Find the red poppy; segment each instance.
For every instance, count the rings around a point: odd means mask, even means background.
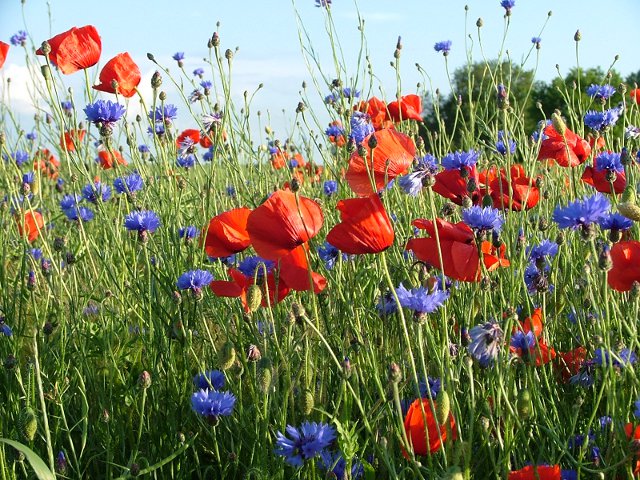
[[[117,55],[106,63],[102,69],[99,76],[100,84],[92,86],[94,89],[108,93],[119,94],[127,98],[132,97],[136,92],[136,87],[140,84],[141,78],[141,74],[138,67],[132,59],[128,52],[124,52]],[[114,86],[114,82],[117,82],[117,93]]]
[[[480,178],[475,166],[464,170],[467,176],[463,176],[460,169],[445,170],[439,173],[435,177],[435,183],[431,189],[437,193],[458,205],[462,205],[465,197],[469,197],[474,205],[479,205],[482,199],[482,194],[480,188]],[[470,193],[468,189],[469,182],[473,182],[475,189]]]
[[[361,102],[354,107],[354,110],[364,112],[370,116],[372,125],[374,126],[375,130],[380,130],[384,128],[388,128],[393,125],[388,115],[386,103],[376,97],[371,97],[367,102]]]
[[[113,150],[109,151],[105,150],[100,150],[98,153],[97,163],[103,168],[101,169],[107,170],[113,168],[116,163],[120,165],[127,166],[128,162],[124,158],[118,150]]]
[[[370,175],[373,175],[375,183],[375,191],[379,191],[391,180],[397,176],[406,173],[415,155],[415,145],[412,139],[408,136],[391,129],[383,129],[365,138],[363,144],[366,154],[366,160],[359,155],[357,151],[352,154],[349,163],[346,179],[351,189],[359,196],[367,196],[373,192]],[[378,145],[372,150],[369,146],[370,140],[374,134]]]
[[[0,41],[0,67],[1,69],[4,64],[8,53],[9,48],[10,48],[9,44]]]
[[[323,222],[323,214],[319,205],[311,199],[301,196],[297,196],[292,191],[278,190],[271,195],[265,202],[250,213],[247,220],[247,231],[256,252],[265,259],[274,260],[281,258],[316,235],[322,226]]]
[[[610,194],[612,185],[607,179],[607,169],[599,170],[592,166],[587,166],[581,178],[581,180],[595,188],[598,192]],[[616,194],[621,194],[624,190],[626,186],[626,177],[624,172],[616,172],[616,177],[613,183],[613,192]]]
[[[629,241],[621,241],[614,244],[611,249],[611,258],[614,266],[608,272],[607,279],[609,286],[615,290],[623,292],[631,290],[634,281],[640,281],[640,241],[631,240]]]
[[[177,147],[180,148],[185,140],[189,139],[190,145],[194,145],[199,143],[201,139],[200,135],[200,131],[195,129],[187,129],[183,131],[178,137],[176,141]]]
[[[279,148],[276,152],[271,154],[271,158],[270,160],[273,168],[277,169],[281,169],[285,167],[289,158],[289,156],[287,152],[280,149]]]
[[[100,58],[101,52],[101,39],[95,27],[90,25],[79,28],[75,27],[65,32],[59,34],[48,40],[51,50],[48,56],[51,63],[58,67],[63,74],[70,74],[80,70],[89,68],[97,64]],[[37,55],[44,55],[41,47],[36,52]]]
[[[640,104],[640,88],[638,88],[630,90],[630,96],[639,106]]]
[[[240,298],[245,311],[249,311],[247,300],[247,292],[250,286],[254,284],[254,278],[246,276],[237,269],[230,268],[228,272],[231,278],[229,281],[221,280],[215,280],[211,282],[209,286],[213,293],[220,297]],[[284,282],[280,281],[277,282],[273,272],[268,272],[266,286],[264,280],[259,278],[258,283],[261,287],[263,295],[261,305],[264,307],[278,303],[286,297],[290,289]],[[268,295],[265,294],[268,289]]]
[[[508,475],[508,480],[561,480],[561,467],[558,465],[548,465],[532,466],[530,465],[516,471],[511,471]]]
[[[596,138],[590,133],[588,133],[587,138],[587,139],[592,150],[596,150],[594,151],[600,150],[604,148],[606,144],[605,138],[602,136],[598,136],[597,141]]]
[[[472,229],[462,222],[454,224],[438,218],[435,227],[433,221],[422,219],[413,220],[412,225],[418,228],[426,230],[429,236],[425,238],[415,238],[408,241],[406,250],[412,250],[418,259],[431,265],[443,271],[445,275],[453,279],[472,282],[480,280],[482,271],[479,259],[479,255]],[[510,262],[504,257],[505,248],[504,244],[498,249],[494,248],[490,242],[485,241],[481,243],[480,253],[482,254],[485,267],[489,271],[502,267],[510,266]],[[436,227],[438,234],[441,250],[443,268],[440,262],[440,258],[436,236]]]
[[[378,253],[384,251],[392,245],[394,240],[394,232],[389,218],[383,204],[378,195],[374,193],[365,198],[355,198],[342,200],[337,203],[336,207],[340,212],[341,222],[333,227],[327,236],[327,241],[340,250],[349,254],[357,254]]]
[[[640,439],[640,425],[634,427],[633,423],[627,423],[624,427],[625,433],[628,439],[636,444]],[[636,460],[635,467],[633,472],[634,476],[638,476],[640,473],[640,460],[638,460],[638,455],[636,455]]]
[[[553,125],[547,125],[542,133],[547,136],[541,143],[541,148],[538,155],[538,160],[552,160],[564,167],[574,167],[585,162],[591,153],[591,147],[588,142],[567,128],[564,137],[556,131]]]
[[[346,140],[344,135],[336,135],[338,136],[329,135],[328,138],[330,142],[335,144],[336,146],[341,147],[345,145],[346,144]],[[335,126],[341,128],[342,128],[342,123],[338,120],[337,120],[330,123],[329,126]]]
[[[70,131],[65,131],[60,140],[60,145],[62,149],[71,152],[75,151],[79,147],[83,140],[86,134],[86,130],[68,130]]]
[[[526,318],[521,324],[520,328],[526,335],[530,332],[534,334],[536,342],[525,351],[520,347],[510,346],[510,351],[520,357],[528,361],[533,361],[537,367],[546,364],[555,359],[556,355],[555,350],[547,345],[541,337],[543,329],[542,316],[542,309],[536,308],[531,316]]]
[[[30,244],[35,241],[44,227],[44,221],[41,213],[33,210],[25,211],[23,218],[21,219],[17,216],[15,217],[18,231],[21,237],[25,237]]]
[[[308,249],[308,244],[304,243],[292,251],[287,255],[281,258],[279,262],[279,271],[280,279],[288,286],[292,289],[298,291],[308,291],[312,289],[315,293],[320,293],[326,286],[327,282],[325,278],[318,273],[311,270],[307,261]],[[310,288],[310,279],[311,277],[312,288]]]
[[[449,412],[448,419],[443,425],[439,425],[434,413],[437,406],[434,402],[434,411],[431,407],[431,401],[428,399],[416,399],[410,406],[404,421],[404,428],[414,453],[418,455],[426,455],[435,453],[441,449],[442,442],[446,442],[450,433],[453,440],[457,440],[456,423],[453,415]],[[424,416],[422,412],[424,408]]]
[[[567,352],[559,352],[558,356],[555,363],[557,369],[564,383],[568,382],[571,377],[579,373],[579,371],[587,357],[587,348],[580,346]]]
[[[242,207],[219,214],[211,219],[208,226],[204,242],[206,254],[210,257],[226,257],[244,250],[251,244],[247,230],[247,218],[251,212],[250,208]]]
[[[33,166],[35,170],[40,170],[51,179],[55,180],[58,176],[58,171],[60,164],[59,160],[47,149],[40,148],[35,154],[34,157],[34,164]]]
[[[395,122],[399,122],[405,120],[411,120],[422,121],[422,104],[421,97],[415,94],[411,94],[402,97],[398,100],[392,102],[387,105],[387,109],[391,118]]]
[[[497,172],[495,167],[486,172],[481,172],[478,179],[492,199],[494,207],[502,209],[508,208],[519,211],[532,208],[538,203],[540,195],[539,189],[535,185],[535,181],[525,175],[523,166],[519,164],[511,165],[509,181],[504,167]]]

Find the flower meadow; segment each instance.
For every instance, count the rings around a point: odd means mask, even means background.
[[[209,59],[193,72],[184,69],[185,53],[175,52],[170,65],[124,52],[103,59],[100,26],[84,25],[33,42],[24,30],[0,42],[0,70],[8,55],[24,55],[43,86],[32,93],[39,112],[27,130],[17,122],[7,95],[0,106],[0,209],[2,261],[0,268],[0,479],[28,478],[465,479],[477,478],[528,479],[633,478],[640,473],[640,381],[637,376],[640,275],[639,182],[640,92],[638,85],[613,80],[618,72],[576,69],[544,98],[532,75],[497,51],[497,58],[463,66],[453,78],[449,97],[431,89],[428,77],[412,91],[401,84],[402,41],[399,37],[391,63],[399,79],[392,99],[375,95],[373,67],[361,56],[358,65],[341,65],[339,35],[331,18],[340,2],[315,0],[317,20],[325,24],[336,63],[295,94],[295,128],[284,138],[267,126],[258,139],[249,126],[251,95],[238,104],[231,95],[235,51],[227,48],[220,27],[207,41]],[[518,8],[514,0],[501,0],[494,13],[504,18],[504,37]],[[428,47],[445,69],[451,49],[466,47],[444,40]],[[150,97],[142,94],[141,64],[154,66]],[[84,76],[87,87],[77,92],[66,86],[72,75]],[[542,54],[543,33],[531,39],[531,59]],[[303,50],[314,61],[304,22],[299,25]],[[307,107],[312,94],[323,99],[323,114]],[[144,115],[127,115],[139,103]],[[477,20],[477,39],[487,34]],[[574,38],[579,63],[580,32]]]

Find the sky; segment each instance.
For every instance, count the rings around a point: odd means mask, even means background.
[[[311,46],[327,79],[336,78],[331,41],[326,31],[327,13],[316,6],[314,0],[277,0],[269,2],[254,0],[218,1],[208,0],[111,0],[107,2],[71,0],[0,0],[0,40],[8,43],[10,36],[20,30],[27,30],[33,46],[74,26],[95,25],[102,39],[101,65],[120,52],[129,52],[143,73],[141,92],[150,97],[149,80],[157,67],[145,57],[148,51],[177,78],[182,75],[171,56],[178,51],[185,53],[185,82],[189,81],[191,71],[199,66],[207,68],[206,80],[213,76],[203,59],[208,56],[207,41],[215,30],[219,31],[223,51],[228,48],[235,51],[232,70],[232,98],[241,105],[244,91],[252,93],[263,84],[252,100],[251,112],[262,112],[259,127],[269,124],[282,139],[290,133],[303,80],[307,83],[308,102],[319,115],[321,125],[329,121],[328,114],[322,112],[322,98],[330,92],[312,61],[308,59],[314,70],[310,72],[300,43]],[[444,58],[433,50],[437,41],[452,40],[452,50],[446,61],[450,73],[465,63],[469,53],[476,60],[496,58],[501,49],[505,24],[504,11],[499,0],[359,0],[333,0],[330,13],[335,30],[333,45],[340,44],[345,72],[341,76],[347,84],[352,81],[364,95],[385,96],[388,102],[394,99],[396,90],[396,71],[390,66],[398,37],[402,38],[400,72],[402,94],[416,93],[418,82],[449,92]],[[525,67],[533,69],[536,65],[536,51],[532,49],[531,37],[540,35],[542,39],[536,78],[549,81],[558,74],[557,65],[563,75],[576,65],[576,44],[573,39],[575,31],[580,29],[579,66],[608,68],[619,54],[615,67],[624,76],[640,69],[633,36],[640,18],[640,0],[611,0],[607,5],[591,0],[516,0],[505,42],[505,51],[517,64],[526,59]],[[27,121],[34,113],[28,93],[30,75],[25,65],[25,51],[13,46],[0,75],[0,88],[7,89],[6,78],[11,78],[11,106],[21,121]],[[369,57],[374,76],[372,84],[357,75],[361,41],[358,16],[364,19],[365,55]],[[63,77],[64,84],[79,92],[84,86],[84,75],[78,74]],[[180,102],[165,79],[169,99]],[[480,17],[484,20],[479,39],[475,21]],[[132,116],[139,110],[139,105],[130,105]],[[420,65],[428,77],[417,72],[416,63]],[[252,126],[256,128],[258,118],[252,117]],[[314,75],[319,83],[318,92],[314,86]],[[99,64],[90,74],[97,76]]]

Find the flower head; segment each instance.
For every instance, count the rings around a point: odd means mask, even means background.
[[[130,213],[125,217],[124,226],[131,231],[146,232],[153,233],[160,225],[160,220],[158,216],[155,212],[147,210],[138,210]]]
[[[76,221],[80,220],[83,222],[88,222],[94,218],[94,214],[89,208],[82,206],[76,206],[62,211],[69,220]]]
[[[221,416],[228,416],[232,414],[236,402],[236,398],[232,393],[206,389],[201,389],[194,393],[191,398],[192,408],[195,412],[209,419],[214,420]]]
[[[528,251],[527,253],[530,261],[533,263],[538,264],[546,261],[547,257],[554,257],[558,252],[558,244],[554,242],[547,239],[544,239],[541,243],[533,247],[527,249]]]
[[[466,151],[468,152],[459,151],[452,153],[450,153],[443,157],[441,163],[445,170],[454,170],[456,169],[461,170],[464,168],[471,168],[475,166],[478,160],[480,153],[473,150]]]
[[[616,88],[608,84],[602,85],[591,84],[586,90],[587,95],[588,95],[596,100],[606,100],[612,96],[616,93]]]
[[[115,179],[113,183],[115,189],[117,193],[122,194],[131,194],[142,189],[144,186],[144,182],[141,176],[137,173],[133,173],[125,177],[120,177]]]
[[[603,216],[599,218],[598,223],[603,230],[613,230],[622,231],[629,230],[633,225],[633,221],[622,215],[618,213],[611,213]]]
[[[367,114],[359,111],[355,111],[352,115],[350,121],[351,132],[350,136],[357,144],[361,144],[367,136],[374,132],[374,128],[371,122],[371,117]]]
[[[151,109],[148,115],[150,120],[154,123],[162,123],[166,125],[170,125],[172,121],[177,118],[177,107],[172,104],[165,104],[165,105],[156,107],[155,111]]]
[[[449,291],[436,290],[430,294],[426,288],[422,287],[407,290],[401,283],[396,290],[401,306],[412,310],[417,314],[428,314],[433,312],[443,305],[445,301],[449,298]]]
[[[617,153],[609,152],[601,152],[595,159],[595,166],[596,170],[601,171],[605,170],[608,171],[613,171],[619,173],[624,173],[624,167],[621,162],[621,154]]]
[[[505,135],[503,131],[498,131],[498,139],[495,145],[498,152],[502,155],[507,155],[507,152],[514,154],[516,150],[516,143],[509,135]]]
[[[606,197],[600,193],[596,193],[595,195],[571,202],[564,208],[557,206],[553,213],[553,220],[557,223],[560,228],[571,228],[586,227],[596,222],[608,212],[610,207],[610,203]]]
[[[492,231],[493,232],[500,233],[502,226],[504,222],[504,218],[500,212],[500,210],[488,207],[473,206],[462,211],[463,222],[473,229],[476,233],[480,234]]]
[[[297,467],[301,467],[304,463],[304,461],[315,457],[332,443],[336,436],[335,429],[326,423],[305,422],[298,428],[288,425],[286,428],[286,433],[289,437],[278,431],[276,437],[276,446],[275,453],[284,457],[286,462],[291,465]]]
[[[27,32],[22,30],[20,30],[15,34],[10,37],[10,41],[11,45],[16,46],[25,46],[26,44],[27,36]]]
[[[435,43],[434,48],[435,52],[442,52],[443,56],[448,56],[449,53],[452,45],[452,41],[450,40],[445,40],[447,41],[442,41]]]
[[[622,112],[622,108],[611,108],[603,112],[601,111],[589,111],[585,114],[584,119],[585,125],[595,131],[603,131],[612,126],[617,122]]]
[[[199,233],[197,227],[196,227],[192,225],[190,226],[184,227],[180,227],[178,231],[179,236],[180,238],[184,238],[186,240],[191,240],[197,237]]]
[[[108,201],[111,197],[111,187],[98,181],[92,184],[86,185],[82,190],[82,196],[88,201],[92,203],[98,203],[99,198],[104,202]]]
[[[179,290],[190,290],[195,293],[201,292],[203,288],[209,285],[214,279],[213,275],[209,271],[203,270],[193,270],[184,273],[177,279],[176,285]]]
[[[225,385],[226,380],[223,372],[219,370],[214,370],[210,371],[206,371],[198,374],[192,378],[197,389],[206,389],[221,390]]]
[[[95,125],[101,124],[102,125],[112,125],[122,118],[126,111],[125,107],[117,102],[113,102],[109,100],[105,101],[100,99],[93,103],[86,106],[84,110],[88,120]]]
[[[499,348],[504,336],[503,331],[498,323],[492,321],[473,327],[469,332],[471,338],[471,342],[468,346],[469,353],[479,362],[481,366],[486,367],[492,364],[497,357],[499,352]]]
[[[258,278],[262,278],[266,269],[267,274],[273,270],[275,266],[275,262],[270,260],[265,259],[258,256],[250,256],[241,261],[238,266],[238,269],[244,276],[252,278],[257,275]]]

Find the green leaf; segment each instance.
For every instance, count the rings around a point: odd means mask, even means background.
[[[34,452],[28,447],[18,442],[8,439],[0,438],[0,443],[4,443],[14,448],[24,454],[39,480],[55,480],[55,476],[49,469],[43,460]]]

